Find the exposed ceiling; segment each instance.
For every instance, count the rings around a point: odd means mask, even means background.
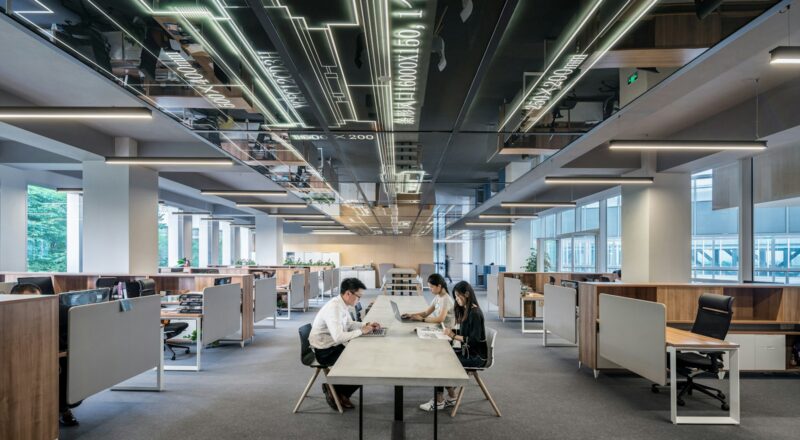
[[[113,153],[113,137],[130,137],[138,140],[140,156],[230,156],[240,163],[229,172],[160,168],[160,176],[173,190],[223,210],[246,198],[201,197],[198,189],[213,186],[237,189],[287,188],[296,202],[302,200],[360,234],[430,235],[437,217],[455,221],[493,207],[499,200],[538,195],[536,185],[505,184],[503,170],[510,161],[558,164],[559,172],[624,173],[641,167],[638,156],[611,160],[595,150],[605,139],[596,135],[627,104],[645,105],[655,86],[699,56],[749,24],[778,1],[726,1],[700,19],[695,1],[661,0],[500,0],[496,1],[428,0],[150,0],[14,0],[11,19],[0,20],[0,57],[15,63],[0,63],[0,97],[5,105],[76,106],[149,106],[157,111],[150,122],[86,123],[79,133],[63,126],[22,123],[0,125],[14,135],[0,144],[0,160],[25,168],[53,170],[73,179],[82,160],[98,160]],[[694,87],[677,87],[668,94],[682,108],[670,126],[647,132],[669,136],[696,120],[744,102],[748,98],[716,83],[700,87],[703,69],[695,69]],[[715,70],[729,85],[745,74],[717,65]],[[43,151],[26,161],[13,151],[21,144]],[[775,74],[763,80],[764,91],[789,79]],[[602,161],[602,167],[584,166],[587,161]],[[524,180],[534,183],[538,166]]]

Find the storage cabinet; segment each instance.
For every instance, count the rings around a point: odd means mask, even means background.
[[[739,355],[739,366],[741,371],[784,371],[786,368],[786,339],[785,335],[779,334],[775,335],[769,334],[729,334],[726,338],[726,340],[740,344]],[[727,365],[727,355],[724,355],[724,361]]]

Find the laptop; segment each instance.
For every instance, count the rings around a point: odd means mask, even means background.
[[[413,321],[412,319],[408,318],[403,318],[401,312],[400,314],[399,308],[395,302],[390,300],[392,308],[394,312],[396,320],[402,322],[409,322]]]

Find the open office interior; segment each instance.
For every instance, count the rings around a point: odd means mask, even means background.
[[[795,439],[800,427],[800,1],[784,0],[4,0],[0,10],[0,440],[107,439],[675,439]]]

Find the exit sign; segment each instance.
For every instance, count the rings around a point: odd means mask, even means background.
[[[634,71],[627,79],[627,84],[630,85],[634,83],[638,80],[639,74],[638,76],[638,71]]]

